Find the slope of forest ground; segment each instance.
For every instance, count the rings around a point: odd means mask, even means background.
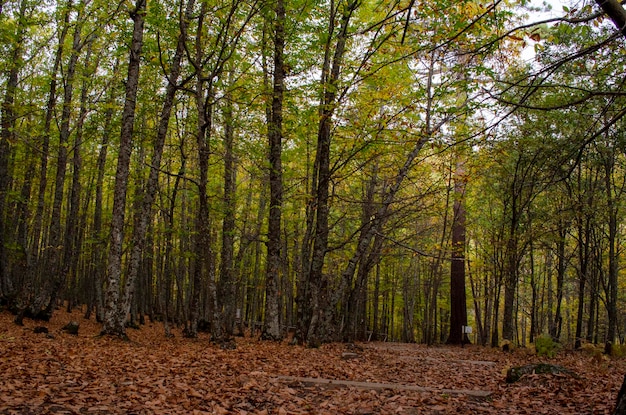
[[[598,359],[580,352],[562,351],[553,359],[540,358],[522,349],[511,352],[475,346],[455,347],[389,343],[365,343],[352,348],[344,344],[332,344],[313,349],[281,343],[263,342],[253,338],[237,338],[237,349],[225,350],[213,344],[204,336],[194,340],[183,338],[178,331],[173,339],[164,338],[162,324],[148,324],[139,330],[128,330],[130,342],[98,336],[100,326],[93,321],[83,320],[79,312],[58,311],[50,323],[26,321],[23,328],[12,323],[13,316],[5,312],[0,314],[0,414],[154,414],[158,413],[223,414],[539,414],[610,414],[626,369],[624,359]],[[512,385],[505,382],[505,372],[510,367],[541,361],[562,365],[578,375],[528,375]],[[322,378],[336,380],[422,386],[428,390],[379,389],[353,386],[333,388],[300,383],[283,377]],[[488,398],[474,397],[461,393],[433,391],[429,388],[457,390],[476,390],[492,392]],[[72,319],[81,323],[78,336],[66,333],[60,328]],[[43,325],[49,329],[49,334],[34,332],[34,327]]]

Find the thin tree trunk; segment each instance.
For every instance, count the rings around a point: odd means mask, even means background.
[[[550,334],[553,339],[557,340],[560,338],[562,325],[562,313],[561,309],[563,296],[566,267],[565,249],[566,243],[567,229],[570,225],[565,225],[563,221],[559,221],[559,238],[557,242],[557,276],[556,299],[556,307],[553,321],[550,328]]]
[[[181,164],[180,169],[174,180],[171,195],[168,200],[169,204],[166,214],[165,251],[164,256],[164,267],[163,271],[165,282],[164,327],[166,337],[171,337],[171,333],[169,323],[173,313],[170,313],[170,301],[172,297],[172,274],[177,272],[176,267],[172,266],[174,261],[173,256],[174,247],[172,239],[173,239],[176,204],[181,178],[184,176],[186,167],[186,157],[183,150],[184,142],[180,142],[181,152]],[[181,297],[180,291],[177,297]]]
[[[615,340],[617,333],[617,327],[618,313],[617,304],[618,282],[619,265],[616,245],[618,232],[618,217],[619,211],[617,193],[613,175],[614,174],[615,158],[614,149],[605,149],[607,153],[604,160],[605,170],[605,188],[607,200],[608,214],[608,282],[606,291],[606,305],[608,318],[607,339],[606,338],[607,347],[606,351],[610,354],[612,344]]]
[[[575,334],[575,348],[580,349],[583,332],[583,324],[585,305],[585,293],[587,280],[589,276],[590,249],[591,239],[591,227],[590,218],[582,208],[576,215],[577,227],[577,241],[579,281],[578,282],[578,304]],[[577,187],[580,192],[582,190],[583,182],[582,172],[579,168],[577,176]],[[585,201],[591,204],[591,198],[589,197]]]
[[[378,340],[379,334],[379,306],[380,284],[380,263],[376,264],[375,280],[373,300],[373,304],[372,306],[373,310],[371,339],[375,341]],[[419,289],[419,283],[418,286]]]
[[[234,259],[234,247],[236,226],[235,222],[236,204],[235,194],[236,190],[236,170],[234,150],[234,125],[232,96],[229,91],[225,96],[226,101],[223,112],[224,116],[224,173],[222,238],[220,276],[218,287],[218,306],[223,315],[223,333],[228,338],[233,336],[235,327],[237,292],[237,282],[235,278]]]
[[[177,82],[180,74],[182,58],[185,51],[184,39],[185,28],[183,27],[179,36],[175,53],[170,66],[170,72],[167,76],[168,81],[163,102],[151,159],[148,178],[144,188],[138,187],[140,195],[136,198],[141,202],[137,204],[133,229],[130,258],[125,278],[125,284],[120,305],[120,315],[127,315],[130,311],[130,306],[132,301],[141,260],[145,247],[146,236],[149,223],[153,216],[152,211],[153,204],[158,187],[159,172],[170,119],[177,87]],[[184,15],[180,20],[182,25],[186,25],[191,17],[195,1],[189,0]]]
[[[91,43],[89,42],[84,64],[83,79],[81,90],[79,115],[75,128],[75,136],[73,149],[72,168],[72,182],[69,200],[70,200],[69,213],[67,219],[64,239],[63,258],[63,262],[61,268],[61,274],[63,278],[69,278],[69,282],[75,282],[77,278],[79,257],[83,234],[80,228],[81,210],[80,208],[81,200],[85,198],[82,195],[81,175],[82,165],[82,147],[84,123],[87,113],[88,86],[87,81],[89,74],[88,68],[90,64],[91,54]],[[69,299],[68,305],[71,305],[71,299]]]
[[[16,115],[14,105],[17,89],[19,72],[22,66],[23,42],[25,34],[25,20],[27,5],[27,0],[21,0],[17,20],[18,24],[14,47],[12,51],[7,78],[4,88],[5,94],[1,105],[0,128],[0,299],[13,296],[15,288],[11,279],[8,264],[8,257],[5,244],[11,243],[8,236],[10,227],[8,223],[9,212],[7,211],[8,203],[7,195],[10,190],[12,177],[9,167],[12,150],[11,145],[13,141],[16,122]]]
[[[201,63],[204,59],[204,53],[202,47],[202,38],[204,22],[207,12],[208,5],[203,2],[199,16],[195,42],[195,59],[192,63],[196,69],[198,79],[196,84],[195,99],[198,119],[197,124],[196,140],[198,151],[198,165],[199,177],[197,182],[198,192],[198,207],[195,220],[196,234],[194,243],[195,263],[193,271],[189,315],[189,325],[187,329],[186,336],[193,338],[197,337],[201,305],[200,301],[202,285],[209,271],[210,239],[209,208],[207,190],[210,149],[208,143],[208,136],[211,132],[213,103],[213,90],[212,82],[213,76],[208,76],[203,73]],[[211,330],[214,339],[222,339],[220,319],[217,315],[218,311],[215,306],[211,316]],[[208,281],[208,285],[215,282]],[[213,302],[214,298],[208,301]],[[208,86],[204,86],[208,81]]]
[[[33,255],[39,259],[41,254],[40,249],[42,242],[42,232],[47,182],[48,163],[51,126],[54,114],[57,98],[57,76],[63,55],[65,40],[69,31],[69,24],[70,12],[72,8],[73,0],[68,0],[63,16],[63,21],[59,37],[59,41],[51,74],[50,87],[42,136],[41,157],[39,172],[39,186],[36,211],[33,225],[32,248]]]
[[[285,75],[283,54],[285,45],[285,31],[284,27],[286,16],[284,0],[276,0],[274,28],[274,38],[273,88],[270,113],[268,121],[270,201],[268,224],[268,240],[267,244],[268,252],[265,285],[266,289],[265,316],[262,338],[269,340],[281,340],[283,336],[280,327],[280,310],[279,287],[281,264],[281,224],[283,199],[282,158],[282,134],[284,79]]]
[[[324,311],[325,284],[322,275],[325,257],[328,248],[329,220],[330,151],[332,119],[336,108],[337,88],[346,46],[348,26],[353,13],[359,5],[359,1],[347,1],[343,8],[343,13],[340,18],[340,25],[333,56],[331,60],[331,45],[336,16],[335,3],[331,1],[331,15],[329,19],[329,28],[328,39],[325,49],[325,56],[322,72],[323,95],[320,104],[316,154],[312,179],[314,195],[313,200],[314,207],[308,210],[309,214],[315,214],[315,220],[308,221],[312,229],[307,229],[307,235],[313,235],[312,245],[306,244],[306,268],[304,267],[307,300],[304,325],[305,339],[310,346],[316,346],[323,342],[331,340],[332,335],[328,331],[327,323],[324,319]]]
[[[104,317],[102,333],[126,338],[125,325],[127,317],[125,312],[129,306],[120,302],[120,288],[122,273],[122,253],[123,249],[126,197],[128,185],[130,161],[132,150],[132,143],[134,127],[136,100],[138,87],[141,52],[143,44],[144,22],[146,11],[146,0],[137,0],[131,15],[134,24],[130,49],[128,71],[126,85],[124,110],[123,108],[119,150],[114,189],[109,252],[107,264],[107,285]]]
[[[64,246],[65,242],[62,227],[62,209],[65,196],[65,187],[70,131],[71,113],[73,105],[74,77],[80,53],[84,44],[81,35],[82,28],[81,15],[82,4],[79,4],[77,18],[73,36],[73,44],[69,62],[65,71],[64,86],[64,93],[59,136],[59,150],[58,150],[51,220],[49,231],[49,250],[45,256],[46,266],[50,274],[50,285],[44,288],[43,295],[48,299],[42,314],[43,319],[49,319],[55,307],[59,292],[64,285],[67,277],[64,273]],[[40,313],[39,304],[35,304],[35,312]],[[72,222],[68,225],[73,227]],[[68,238],[72,238],[71,234]]]
[[[539,312],[538,307],[538,286],[537,277],[535,272],[534,259],[534,245],[531,240],[529,251],[530,273],[531,302],[530,315],[531,322],[529,339],[530,343],[534,343],[537,334],[539,334],[539,327],[538,316]],[[522,346],[525,346],[525,337],[523,334],[522,339]]]

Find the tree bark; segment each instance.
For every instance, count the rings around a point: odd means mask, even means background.
[[[57,76],[63,56],[65,40],[69,31],[69,22],[71,7],[73,0],[68,0],[63,15],[63,20],[59,37],[59,41],[51,74],[50,87],[46,109],[45,118],[42,136],[41,151],[41,158],[39,170],[39,185],[36,212],[34,218],[32,233],[32,253],[35,258],[40,259],[41,255],[42,233],[43,221],[47,183],[48,163],[51,126],[57,100]],[[41,270],[33,270],[36,272]]]
[[[274,39],[273,88],[270,113],[270,118],[268,122],[270,202],[268,224],[268,239],[267,246],[268,252],[265,287],[266,285],[265,317],[262,338],[269,340],[281,340],[283,336],[280,327],[279,286],[281,266],[281,225],[283,198],[282,159],[282,131],[284,84],[285,73],[284,69],[285,25],[286,14],[284,0],[276,0],[274,28]]]
[[[135,288],[141,260],[146,244],[146,236],[149,223],[152,217],[152,209],[158,186],[159,171],[175,96],[178,89],[177,84],[180,75],[182,58],[185,51],[184,40],[184,27],[178,38],[176,50],[170,66],[170,73],[166,75],[168,81],[162,106],[147,180],[143,189],[137,188],[139,202],[136,209],[133,228],[130,260],[126,271],[125,284],[122,296],[120,315],[126,315],[130,312],[130,308]],[[191,17],[195,1],[189,0],[186,7],[184,15],[180,20],[182,25],[186,26]]]
[[[70,296],[76,296],[78,277],[78,266],[80,254],[82,250],[82,242],[84,233],[81,229],[81,201],[85,199],[86,204],[89,200],[83,196],[83,187],[81,183],[82,165],[82,148],[84,125],[88,110],[88,81],[90,73],[89,68],[92,51],[91,46],[91,39],[86,39],[87,49],[82,77],[79,113],[75,128],[75,136],[73,148],[72,167],[72,181],[70,191],[68,215],[66,222],[63,253],[63,260],[61,271],[62,278],[68,279],[70,284],[69,289],[68,306],[71,306],[73,298]],[[79,11],[79,19],[81,14]]]
[[[210,153],[207,134],[211,132],[212,120],[212,105],[213,99],[212,84],[205,88],[206,80],[212,78],[204,74],[200,63],[204,59],[201,40],[202,36],[204,21],[207,11],[207,3],[202,3],[196,36],[196,45],[194,65],[196,69],[198,79],[196,83],[195,98],[198,119],[198,123],[196,135],[198,167],[199,177],[197,182],[198,192],[198,207],[196,215],[196,234],[194,242],[195,264],[193,270],[189,315],[189,325],[186,330],[186,336],[193,338],[197,337],[198,331],[198,322],[200,311],[200,294],[201,286],[208,272],[210,248],[210,231],[208,198],[207,194],[208,170]],[[212,330],[214,336],[221,337],[219,320],[215,314],[217,310],[213,309]],[[209,108],[204,104],[209,102]]]
[[[606,337],[607,344],[612,344],[615,340],[617,333],[618,311],[617,306],[618,280],[619,266],[617,249],[619,202],[619,193],[614,184],[615,162],[615,148],[607,148],[602,151],[605,153],[603,159],[605,178],[605,189],[607,201],[608,227],[608,243],[609,247],[608,258],[608,283],[606,286],[606,305],[608,318],[607,339]],[[610,141],[613,138],[607,137]]]
[[[305,308],[302,331],[308,344],[315,347],[321,342],[331,341],[332,335],[328,330],[324,316],[325,312],[324,308],[330,293],[326,292],[326,284],[322,276],[325,257],[328,247],[329,223],[329,187],[331,175],[330,166],[330,151],[332,119],[335,111],[336,105],[338,83],[346,47],[348,26],[353,13],[360,3],[355,0],[345,1],[345,6],[342,13],[334,53],[330,50],[335,22],[335,12],[334,0],[331,4],[331,15],[329,21],[328,40],[325,47],[325,56],[322,72],[322,80],[323,94],[320,103],[316,153],[312,177],[313,201],[313,207],[308,208],[308,214],[315,217],[308,219],[308,225],[312,228],[307,230],[307,234],[312,236],[312,245],[307,244],[303,246],[305,259],[303,269],[307,295],[306,304],[298,304]]]
[[[12,150],[11,144],[14,137],[14,130],[16,123],[16,115],[14,106],[18,83],[19,72],[22,66],[23,42],[26,30],[25,23],[27,0],[21,0],[17,18],[18,23],[15,41],[12,52],[6,83],[4,87],[5,93],[1,106],[0,127],[0,300],[13,296],[15,288],[10,276],[10,270],[8,264],[8,257],[5,245],[9,243],[10,225],[8,221],[9,216],[8,207],[8,194],[10,190],[12,178],[9,166]]]
[[[64,244],[62,226],[62,216],[63,202],[65,198],[65,185],[70,132],[71,112],[73,104],[74,79],[81,46],[81,30],[82,26],[77,17],[77,23],[74,30],[72,50],[63,81],[64,85],[64,92],[59,135],[59,146],[57,158],[51,219],[50,220],[48,249],[44,256],[46,268],[50,274],[49,285],[44,288],[42,300],[46,301],[42,316],[47,319],[51,317],[58,293],[65,281],[63,273],[63,262]],[[35,313],[40,313],[39,304],[35,304]]]
[[[466,182],[464,162],[460,159],[457,163],[454,175],[454,195],[452,227],[452,255],[450,277],[450,303],[451,307],[450,322],[450,330],[447,342],[449,344],[458,344],[467,343],[468,339],[463,329],[467,324],[467,318],[465,276],[465,235],[466,227],[465,192]]]
[[[146,0],[137,0],[131,13],[131,17],[134,23],[130,48],[124,107],[122,115],[122,121],[118,159],[114,188],[109,253],[107,267],[107,285],[102,333],[126,338],[125,325],[127,317],[125,313],[128,307],[120,302],[120,288],[122,272],[122,256],[124,236],[125,212],[133,134],[134,130],[135,110],[139,78],[141,54],[143,44],[144,24],[146,9]]]
[[[237,282],[235,278],[234,259],[234,250],[236,226],[235,220],[236,210],[236,169],[234,149],[234,125],[232,93],[226,92],[223,114],[224,118],[224,162],[223,207],[222,238],[220,276],[218,287],[218,306],[223,315],[223,327],[224,335],[228,338],[234,335],[236,314],[237,288]]]
[[[563,220],[559,219],[558,236],[559,238],[556,245],[557,257],[557,277],[556,300],[556,307],[553,320],[550,325],[550,335],[556,342],[560,338],[562,325],[562,313],[561,309],[564,290],[564,285],[566,269],[566,260],[565,255],[566,239],[570,225]]]

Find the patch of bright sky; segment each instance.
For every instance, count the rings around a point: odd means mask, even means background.
[[[542,21],[549,19],[561,17],[565,16],[567,14],[566,9],[572,10],[576,8],[581,9],[589,0],[530,0],[526,13],[526,22],[530,23]],[[535,42],[529,41],[522,53],[522,58],[528,62],[533,61],[535,57]]]

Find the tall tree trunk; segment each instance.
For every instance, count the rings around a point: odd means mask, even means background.
[[[223,329],[225,337],[230,337],[234,334],[236,315],[237,287],[234,265],[234,249],[236,225],[235,221],[236,207],[235,193],[236,189],[236,170],[234,150],[234,126],[232,94],[228,92],[225,97],[226,101],[223,112],[224,118],[224,164],[223,207],[222,238],[220,276],[218,288],[218,306],[223,315]]]
[[[569,224],[563,223],[566,221],[559,220],[558,239],[556,248],[557,254],[557,278],[555,314],[550,326],[550,335],[556,342],[560,338],[562,325],[562,311],[561,311],[564,289],[564,285],[567,259],[565,257],[566,238],[568,233]]]
[[[128,71],[126,83],[125,102],[123,111],[119,150],[114,189],[109,252],[107,267],[107,286],[102,333],[126,338],[125,325],[127,317],[126,313],[127,307],[120,302],[120,288],[122,273],[122,253],[123,249],[126,197],[128,185],[130,161],[132,150],[136,102],[138,87],[141,53],[143,44],[144,22],[146,11],[146,0],[137,0],[134,9],[130,14],[134,23],[130,48]]]
[[[64,92],[59,135],[59,141],[51,219],[49,234],[48,251],[45,255],[45,262],[50,274],[49,286],[44,288],[42,300],[46,301],[45,308],[42,312],[42,317],[46,319],[51,318],[59,292],[64,285],[67,277],[64,273],[63,257],[65,240],[62,229],[62,210],[65,197],[65,184],[67,168],[69,141],[71,131],[70,126],[73,103],[74,81],[76,69],[80,53],[83,46],[81,14],[82,3],[77,6],[77,18],[74,30],[72,49],[67,67],[65,71],[64,84]],[[40,313],[39,304],[35,304],[35,312]],[[68,238],[72,238],[71,234]]]
[[[90,279],[89,285],[93,288],[92,295],[92,301],[96,311],[96,320],[101,323],[103,321],[104,309],[104,297],[102,292],[104,279],[104,273],[103,271],[106,267],[106,238],[103,234],[103,225],[102,221],[103,211],[103,198],[104,180],[109,142],[109,131],[111,126],[113,115],[113,105],[114,95],[111,89],[109,96],[106,100],[107,104],[104,116],[104,127],[99,149],[96,167],[97,171],[96,176],[93,219],[93,226],[91,234],[92,243],[91,258],[89,269]],[[117,68],[117,61],[114,66],[114,73]]]
[[[23,64],[22,56],[23,52],[23,42],[26,31],[25,20],[27,8],[27,0],[21,0],[17,18],[18,25],[10,61],[6,82],[4,86],[5,94],[1,104],[0,129],[0,300],[13,296],[15,288],[11,280],[6,245],[10,242],[8,239],[10,227],[8,223],[9,212],[7,211],[8,203],[8,194],[11,184],[11,175],[9,166],[12,150],[11,145],[13,141],[16,122],[16,115],[14,105],[17,89],[19,72]]]
[[[265,316],[262,338],[269,340],[281,340],[283,336],[280,327],[280,310],[279,287],[281,264],[281,226],[283,195],[282,162],[282,134],[284,80],[285,76],[283,55],[285,44],[285,22],[286,16],[284,0],[276,0],[274,27],[274,38],[273,88],[270,115],[268,122],[270,200],[268,223],[268,239],[267,246],[268,252],[265,285],[266,289]]]
[[[41,147],[41,158],[39,170],[39,185],[36,212],[34,218],[32,234],[32,253],[35,258],[40,259],[41,254],[42,232],[47,184],[48,164],[50,137],[51,127],[57,100],[57,76],[63,56],[65,40],[69,31],[69,21],[73,0],[68,0],[63,15],[63,20],[58,41],[58,45],[52,70],[47,104],[46,108]],[[42,271],[40,270],[34,270],[33,272]]]
[[[325,282],[322,275],[325,257],[328,247],[329,223],[329,187],[331,175],[330,166],[330,152],[332,120],[336,106],[338,83],[344,56],[348,34],[348,27],[353,13],[360,3],[355,0],[348,0],[343,2],[342,12],[334,53],[330,50],[332,41],[336,16],[335,3],[331,1],[331,14],[329,20],[328,40],[325,46],[325,56],[322,72],[322,80],[323,94],[320,104],[316,154],[312,178],[313,188],[313,207],[307,210],[309,214],[315,215],[315,219],[309,220],[307,234],[312,236],[312,246],[307,243],[304,247],[306,257],[304,270],[307,296],[307,303],[300,305],[305,307],[303,332],[307,343],[312,346],[317,346],[321,342],[330,341],[332,337],[324,317],[324,303],[328,301]]]
[[[582,209],[576,212],[577,243],[578,261],[578,303],[575,334],[575,348],[580,348],[583,334],[583,322],[584,318],[586,283],[589,278],[589,274],[591,234],[591,218],[585,212],[592,212],[592,209],[587,210],[585,207],[591,208],[592,197],[584,197],[580,204]],[[577,188],[579,192],[583,190],[583,178],[582,169],[579,168],[577,174]],[[592,194],[589,188],[588,195]]]
[[[145,245],[148,226],[153,216],[152,211],[153,204],[158,187],[159,172],[170,119],[176,92],[178,88],[176,84],[180,75],[182,58],[185,52],[185,39],[182,33],[185,33],[186,26],[191,17],[195,2],[194,0],[189,0],[183,16],[180,20],[183,27],[178,38],[176,50],[170,66],[170,73],[166,75],[168,81],[164,97],[151,159],[148,177],[144,188],[138,187],[138,196],[133,228],[130,259],[126,273],[123,293],[120,305],[120,315],[127,315],[130,311],[138,273]]]
[[[530,318],[530,330],[529,339],[530,343],[534,343],[537,334],[539,334],[539,321],[538,300],[539,294],[538,296],[539,289],[535,270],[534,251],[534,245],[531,239],[528,260],[530,263],[530,281],[531,295]],[[525,347],[525,335],[522,335],[521,344]]]
[[[372,318],[372,330],[370,339],[377,341],[379,337],[379,306],[380,284],[380,263],[376,264],[375,281],[373,298],[373,302],[372,309],[373,307]],[[417,287],[419,289],[419,281]]]
[[[91,54],[91,42],[89,41],[84,64],[83,79],[81,88],[80,105],[79,113],[75,128],[75,136],[73,148],[72,167],[72,182],[70,191],[68,215],[66,222],[61,273],[62,278],[69,279],[70,282],[75,282],[78,269],[79,256],[83,233],[80,228],[81,210],[81,199],[87,199],[82,196],[81,174],[82,166],[82,147],[84,124],[88,109],[87,107],[88,91],[87,79],[89,78],[89,69]],[[71,298],[68,298],[69,302],[67,306],[71,305]],[[83,14],[79,12],[79,17]]]
[[[466,173],[465,172],[464,161],[459,159],[456,166],[454,174],[454,195],[452,227],[452,256],[450,276],[450,303],[451,307],[450,322],[450,330],[447,342],[449,344],[461,344],[469,341],[463,329],[467,324],[467,318],[465,276],[465,222],[466,218],[465,201]]]
[[[619,195],[614,182],[615,166],[615,150],[612,148],[603,150],[606,154],[604,158],[605,190],[607,199],[608,227],[608,279],[606,287],[606,306],[608,318],[608,324],[606,340],[607,344],[607,352],[611,353],[611,346],[617,335],[618,311],[617,303],[619,266],[618,259],[618,253],[616,248],[618,232],[618,216],[619,212],[618,199]]]
[[[176,204],[181,177],[184,177],[186,166],[186,157],[183,150],[184,142],[180,142],[181,152],[181,162],[180,169],[174,180],[174,182],[169,200],[169,206],[165,215],[166,221],[164,263],[163,272],[165,286],[163,316],[165,336],[171,338],[171,333],[169,323],[172,316],[170,312],[172,293],[172,274],[177,272],[173,263],[175,261],[173,257],[174,246],[173,241],[174,225]],[[177,297],[181,297],[180,292]]]
[[[513,342],[515,338],[515,321],[516,317],[514,312],[518,278],[517,256],[518,244],[515,236],[512,233],[508,238],[506,249],[506,269],[504,277],[505,285],[503,319],[502,338]]]
[[[204,59],[202,40],[204,22],[207,12],[208,5],[203,2],[200,11],[196,36],[196,46],[193,64],[197,73],[197,78],[195,94],[195,100],[198,118],[198,123],[196,135],[199,177],[197,182],[198,192],[198,207],[196,215],[196,234],[194,243],[195,263],[193,270],[189,315],[189,324],[185,335],[192,338],[197,337],[201,305],[200,301],[202,285],[208,275],[210,280],[213,276],[209,275],[210,237],[209,208],[207,190],[210,151],[208,141],[212,126],[213,106],[213,89],[212,80],[217,74],[205,75],[201,63]],[[211,317],[211,329],[214,339],[220,339],[222,335],[220,319],[217,314],[217,308],[212,304]],[[216,298],[210,298],[208,302],[214,302]],[[214,284],[214,281],[208,281],[208,284]]]

